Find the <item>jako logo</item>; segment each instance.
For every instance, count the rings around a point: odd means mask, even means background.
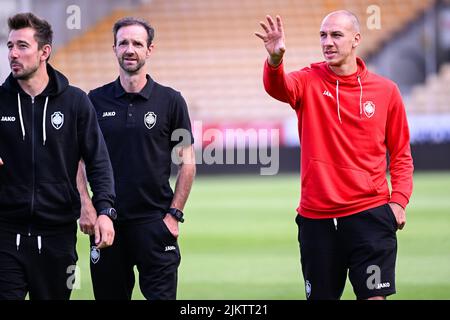
[[[165,248],[165,252],[166,251],[176,250],[176,247],[174,246],[166,246]]]
[[[103,112],[102,118],[103,117],[114,117],[116,115],[115,111],[110,111],[112,112]]]
[[[13,122],[17,119],[15,117],[11,116],[2,116],[1,119],[2,122]]]
[[[377,284],[376,289],[387,288],[391,287],[390,286],[390,283],[388,282],[384,283],[379,283]]]

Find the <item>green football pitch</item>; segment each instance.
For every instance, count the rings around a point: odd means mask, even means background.
[[[179,244],[181,248],[182,259],[179,271],[178,299],[306,299],[300,270],[295,209],[298,202],[300,186],[298,174],[273,176],[231,176],[197,177],[185,212],[187,222],[181,225]],[[407,210],[407,224],[404,230],[398,232],[397,293],[391,299],[450,299],[450,172],[416,173],[414,192]],[[72,299],[93,299],[89,268],[89,248],[87,236],[80,233],[78,239],[79,289],[73,290]],[[355,299],[351,285],[347,282],[343,299]],[[136,282],[133,299],[143,299]]]

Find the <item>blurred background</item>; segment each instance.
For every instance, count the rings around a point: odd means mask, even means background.
[[[319,29],[322,18],[332,10],[347,9],[355,13],[360,19],[363,40],[358,52],[371,70],[395,81],[402,92],[409,121],[415,170],[415,189],[409,206],[407,227],[398,233],[399,243],[397,274],[397,294],[392,299],[450,299],[450,161],[450,1],[416,0],[226,0],[98,0],[94,2],[86,0],[0,0],[0,74],[2,82],[9,73],[6,43],[8,35],[7,17],[18,12],[30,11],[46,19],[52,24],[54,32],[54,49],[50,63],[65,74],[73,84],[87,91],[114,80],[118,75],[118,65],[112,50],[113,39],[112,26],[117,19],[126,16],[135,16],[147,19],[155,29],[154,50],[149,62],[149,72],[156,81],[179,90],[187,100],[194,130],[198,167],[198,175],[186,208],[186,223],[181,226],[180,246],[182,251],[178,297],[182,299],[305,299],[303,280],[300,269],[297,230],[294,220],[300,193],[299,168],[300,148],[295,114],[290,107],[268,97],[262,85],[262,72],[266,54],[263,44],[253,33],[260,30],[259,23],[268,14],[282,16],[285,28],[287,51],[285,59],[286,69],[292,71],[322,60],[319,39]],[[72,299],[93,299],[89,270],[89,244],[85,235],[80,234],[78,245],[80,276],[79,288],[72,295]],[[278,159],[276,174],[261,175],[262,157],[256,162],[250,161],[252,150],[257,150],[265,143],[272,147],[273,162]],[[220,161],[221,154],[239,150],[248,156],[243,163]],[[215,147],[215,162],[204,161],[205,150]],[[348,282],[343,299],[355,299]],[[260,132],[277,132],[276,139],[261,137]],[[137,287],[134,298],[142,299]]]

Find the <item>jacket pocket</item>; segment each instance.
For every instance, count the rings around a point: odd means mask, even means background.
[[[386,212],[390,222],[393,227],[393,230],[396,232],[398,229],[398,225],[396,217],[390,205],[388,204],[385,205]]]
[[[70,194],[69,189],[66,183],[39,183],[36,190],[36,207],[44,211],[54,211],[67,210],[72,208],[72,202]]]
[[[302,183],[302,206],[307,209],[319,211],[331,211],[339,207],[352,205],[377,194],[376,189],[368,172],[358,169],[330,164],[315,159],[311,159],[310,161]]]
[[[30,188],[26,185],[5,185],[0,187],[0,208],[2,212],[10,212],[18,210],[25,210],[29,211],[29,206],[31,197],[30,194]]]

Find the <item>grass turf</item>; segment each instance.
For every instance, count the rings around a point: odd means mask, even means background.
[[[179,240],[182,256],[179,272],[178,299],[305,299],[299,259],[296,225],[294,221],[300,188],[298,174],[271,176],[233,176],[197,177],[185,211],[186,223],[181,225],[181,236]],[[404,230],[398,232],[397,293],[390,299],[450,299],[450,220],[450,172],[415,174],[415,188],[407,213],[407,225]],[[78,249],[80,273],[80,289],[72,291],[72,299],[93,299],[89,270],[89,248],[87,236],[80,233],[78,239]],[[348,281],[342,299],[355,299]],[[136,282],[133,299],[143,299]]]

